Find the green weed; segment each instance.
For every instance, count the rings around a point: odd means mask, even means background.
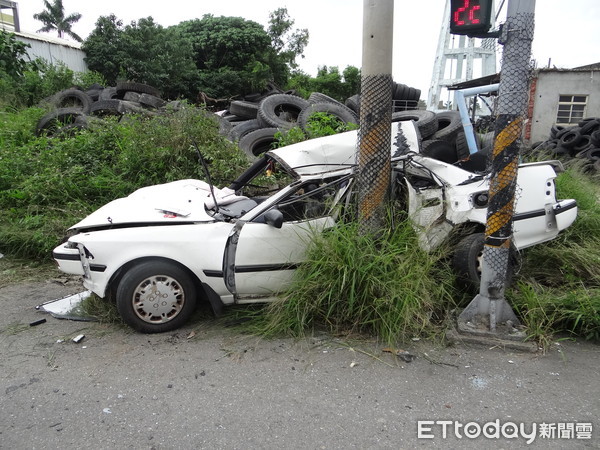
[[[297,271],[294,284],[281,300],[268,306],[264,311],[265,317],[259,328],[262,333],[268,335],[283,333],[298,336],[311,329],[324,327],[334,333],[367,333],[374,334],[387,343],[438,331],[445,311],[452,303],[452,276],[440,263],[440,254],[427,254],[419,249],[414,232],[406,222],[393,230],[388,230],[377,237],[359,232],[357,224],[351,223],[337,226],[322,235],[315,236],[307,260]]]

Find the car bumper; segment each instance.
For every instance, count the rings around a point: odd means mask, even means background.
[[[75,275],[85,275],[84,267],[81,260],[79,249],[70,247],[65,243],[55,248],[52,253],[53,258],[62,272]]]

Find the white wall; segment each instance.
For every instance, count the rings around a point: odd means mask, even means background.
[[[555,123],[560,95],[573,95],[577,94],[588,95],[588,100],[585,117],[600,117],[600,70],[578,70],[540,69],[537,74],[533,113],[531,119],[531,136],[529,140],[532,143],[549,139],[551,128]]]
[[[27,49],[27,53],[31,59],[42,58],[52,64],[62,63],[75,72],[87,72],[87,66],[84,61],[85,53],[80,48],[81,44],[75,42],[43,35],[33,34],[21,32],[16,32],[15,36],[17,40],[24,42],[32,47]]]

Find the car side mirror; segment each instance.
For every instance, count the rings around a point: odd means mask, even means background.
[[[278,229],[282,228],[283,222],[283,213],[276,209],[272,209],[268,211],[263,215],[265,223]]]

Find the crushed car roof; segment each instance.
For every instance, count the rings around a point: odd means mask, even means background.
[[[312,139],[270,151],[267,154],[276,160],[288,170],[297,176],[303,176],[343,170],[351,171],[356,164],[358,145],[358,131],[355,130],[330,136]],[[392,122],[391,133],[391,152],[392,156],[401,151],[413,151],[418,152],[418,141],[419,137],[415,122],[411,121]],[[404,138],[399,141],[399,130],[401,130]]]

